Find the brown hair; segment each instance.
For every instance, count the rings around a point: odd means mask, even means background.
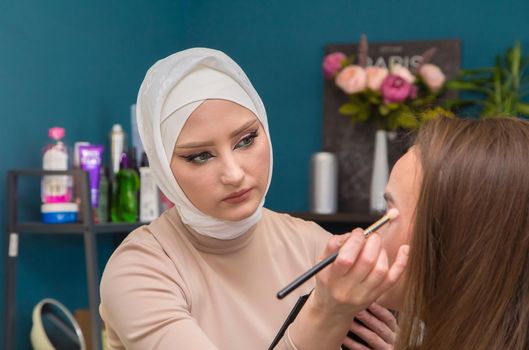
[[[479,120],[467,120],[442,117],[428,122],[419,130],[415,143],[422,168],[423,179],[417,205],[410,252],[407,295],[402,316],[398,349],[471,349],[475,350],[496,349],[529,349],[529,123],[520,119],[498,118]]]

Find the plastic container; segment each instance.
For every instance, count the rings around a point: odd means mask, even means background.
[[[109,136],[110,140],[110,178],[113,179],[115,175],[119,172],[120,168],[121,155],[125,151],[125,147],[127,143],[127,138],[125,132],[120,124],[114,124],[112,128]]]
[[[43,152],[43,170],[68,170],[69,164],[68,148],[62,139],[65,137],[65,130],[60,127],[53,127],[49,129],[48,136],[54,140],[45,146]],[[41,185],[41,195],[43,203],[59,203],[70,202],[72,198],[72,177],[65,175],[47,175],[43,177]]]
[[[47,224],[68,223],[77,222],[78,214],[78,207],[76,203],[44,203],[41,207],[42,222]]]
[[[160,214],[159,209],[159,203],[158,188],[155,182],[152,170],[149,166],[147,156],[143,152],[141,165],[139,169],[140,177],[140,222],[150,222],[157,218]]]
[[[311,193],[310,208],[311,212],[322,214],[331,214],[336,213],[337,209],[338,169],[338,164],[336,156],[332,153],[326,152],[318,152],[313,155],[311,161]]]

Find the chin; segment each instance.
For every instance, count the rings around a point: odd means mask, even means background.
[[[243,220],[251,216],[257,209],[259,203],[248,203],[244,205],[236,208],[229,209],[225,209],[222,214],[223,214],[221,219],[231,221],[238,221]]]

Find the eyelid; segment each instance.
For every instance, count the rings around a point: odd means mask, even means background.
[[[193,164],[201,164],[205,163],[210,160],[210,159],[215,157],[211,152],[207,151],[201,151],[203,152],[199,152],[187,155],[182,155],[178,157],[182,158],[185,161],[190,163]],[[208,159],[203,160],[201,161],[196,159],[202,155],[203,154],[207,154],[209,155]]]
[[[245,135],[237,139],[236,143],[235,141],[235,146],[236,146],[244,140],[249,138],[253,138],[254,139],[259,136],[258,131],[258,129],[255,129],[255,130],[247,132],[248,133],[244,134]]]
[[[239,138],[239,141],[243,139],[248,137],[249,136],[257,136],[257,133],[259,129],[257,128],[253,128],[255,129],[250,130],[246,132],[245,132],[243,136]]]

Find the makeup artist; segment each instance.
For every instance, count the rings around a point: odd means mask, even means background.
[[[429,349],[441,350],[464,349],[481,350],[498,349],[521,350],[529,348],[529,122],[513,118],[494,118],[479,120],[469,120],[441,117],[425,124],[419,132],[414,146],[394,166],[386,190],[387,207],[399,209],[400,216],[390,224],[379,230],[391,262],[401,244],[410,244],[410,260],[403,278],[378,300],[385,306],[401,311],[400,330],[396,349]]]
[[[265,109],[260,98],[241,68],[222,52],[202,47],[179,52],[159,61],[148,71],[138,93],[137,112],[140,135],[159,187],[175,205],[150,224],[133,231],[116,250],[108,262],[102,278],[100,312],[106,326],[109,349],[173,349],[206,350],[266,349],[299,296],[315,288],[304,307],[275,349],[337,350],[342,343],[353,350],[360,346],[345,336],[353,327],[353,317],[372,304],[377,297],[397,281],[407,262],[407,245],[402,246],[390,265],[379,235],[374,234],[365,239],[360,228],[342,236],[331,236],[318,225],[262,208],[272,175],[272,150]],[[366,336],[371,347],[377,349],[391,349],[395,338],[395,320],[386,309],[372,305],[376,318],[362,321],[373,330]],[[336,261],[282,301],[276,298],[276,292],[325,256],[339,250]]]

